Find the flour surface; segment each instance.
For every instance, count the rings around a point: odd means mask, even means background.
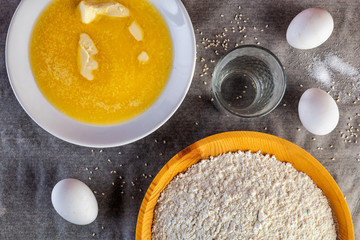
[[[189,168],[186,172],[178,175],[171,181],[162,193],[155,208],[152,230],[152,239],[264,239],[293,239],[336,240],[336,230],[332,212],[326,197],[307,175],[294,169],[291,164],[278,161],[274,156],[264,155],[260,153],[242,152],[229,153],[203,160]]]

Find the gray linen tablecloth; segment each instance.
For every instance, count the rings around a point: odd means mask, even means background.
[[[348,76],[342,72],[331,71],[331,79],[335,82],[330,85],[323,84],[313,67],[327,56],[332,55],[360,70],[359,49],[360,31],[360,2],[356,0],[343,0],[297,1],[293,0],[263,1],[259,0],[247,1],[183,0],[194,25],[198,47],[195,73],[191,87],[182,105],[166,124],[150,135],[134,143],[119,147],[107,149],[94,149],[76,146],[60,140],[46,132],[30,119],[16,100],[8,80],[5,64],[5,41],[8,27],[19,0],[0,0],[0,239],[134,239],[138,211],[145,193],[153,178],[167,161],[179,151],[198,140],[213,134],[227,131],[244,130],[264,132],[284,138],[305,149],[321,162],[334,178],[345,196],[353,218],[356,235],[360,238],[360,145],[356,142],[357,136],[353,134],[360,123],[360,118],[355,114],[360,112],[359,89],[359,78]],[[258,43],[276,54],[286,68],[287,80],[287,89],[282,103],[269,115],[256,119],[243,119],[218,113],[211,100],[211,73],[218,59],[237,44],[256,44]],[[95,222],[86,226],[76,226],[65,221],[57,214],[52,206],[50,197],[52,188],[59,180],[70,177],[80,179],[95,191],[99,206],[99,215]],[[288,45],[285,36],[287,26],[296,14],[309,7],[321,7],[327,9],[332,15],[336,24],[333,33],[326,43],[315,49],[304,51],[294,49]],[[339,97],[340,120],[338,126],[331,134],[324,136],[315,136],[307,131],[301,124],[297,112],[298,101],[302,93],[310,87],[319,87],[327,91],[335,99]],[[229,40],[226,51],[221,45],[217,48],[205,48],[207,39],[216,39],[216,35],[224,32]],[[247,26],[245,33],[232,32],[232,26],[236,26],[235,18],[236,14],[242,14],[241,26]],[[204,67],[207,74],[202,76]],[[216,49],[220,55],[214,54]]]

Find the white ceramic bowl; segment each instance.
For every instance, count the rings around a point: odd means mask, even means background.
[[[6,65],[9,78],[12,88],[20,104],[30,117],[41,127],[53,135],[61,139],[74,144],[91,147],[112,147],[127,144],[142,138],[156,130],[170,118],[180,105],[188,91],[194,73],[196,52],[195,37],[191,21],[184,6],[180,0],[150,0],[158,9],[166,20],[172,37],[174,54],[172,72],[165,88],[158,99],[146,112],[127,122],[111,126],[97,126],[85,124],[74,120],[61,113],[48,102],[39,90],[32,73],[29,61],[29,43],[34,23],[41,12],[52,0],[22,0],[14,14],[9,29],[6,44]]]

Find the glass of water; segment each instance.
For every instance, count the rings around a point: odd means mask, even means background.
[[[218,107],[227,111],[237,116],[246,118],[259,117],[266,115],[274,109],[281,101],[285,92],[286,86],[286,76],[282,64],[274,54],[268,50],[262,47],[253,45],[244,45],[234,49],[221,58],[217,64],[214,71],[212,81],[212,88]]]

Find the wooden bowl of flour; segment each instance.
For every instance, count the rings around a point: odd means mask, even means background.
[[[354,240],[354,230],[350,212],[344,197],[341,191],[335,181],[323,166],[313,157],[307,152],[298,146],[288,141],[278,137],[263,133],[242,131],[240,132],[228,132],[214,135],[201,140],[193,144],[181,151],[170,160],[161,170],[154,179],[146,193],[139,212],[136,231],[136,239],[151,239],[151,230],[154,210],[161,193],[172,179],[178,174],[185,171],[191,166],[201,160],[227,152],[244,151],[260,152],[263,154],[275,155],[278,160],[291,163],[296,170],[306,173],[322,191],[327,198],[329,202],[333,212],[337,226],[338,239],[345,240]]]

